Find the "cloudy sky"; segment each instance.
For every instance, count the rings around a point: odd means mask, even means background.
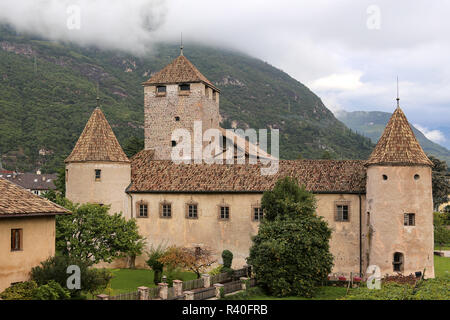
[[[399,77],[401,105],[410,121],[423,131],[429,138],[450,148],[450,18],[450,1],[442,0],[425,1],[419,0],[410,1],[320,0],[309,1],[289,0],[268,1],[252,0],[229,0],[225,1],[207,0],[31,0],[0,0],[0,22],[9,22],[22,31],[35,32],[54,39],[70,40],[79,43],[126,50],[138,54],[145,54],[158,41],[178,41],[182,31],[187,57],[190,43],[198,42],[240,50],[278,67],[309,87],[322,98],[327,107],[333,111],[374,110],[392,112],[395,107],[396,87],[396,77]],[[78,7],[80,11],[80,19],[76,20]]]

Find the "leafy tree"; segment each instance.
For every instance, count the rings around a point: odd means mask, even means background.
[[[125,143],[123,149],[126,155],[130,158],[139,152],[144,149],[144,139],[141,139],[135,136],[131,136]]]
[[[331,231],[325,220],[314,213],[316,208],[314,196],[303,188],[300,188],[295,180],[290,178],[285,178],[278,181],[272,191],[265,192],[262,199],[262,206],[265,217],[260,225],[258,233],[253,239],[253,243],[248,261],[253,266],[258,282],[262,288],[272,295],[281,296],[295,295],[311,297],[314,293],[316,288],[326,279],[333,266],[333,257],[329,251],[329,241],[331,237]]]
[[[108,214],[109,206],[102,206],[95,204],[88,204],[78,205],[63,197],[59,194],[47,193],[48,198],[58,204],[63,206],[71,211],[71,215],[56,216],[56,250],[67,256],[94,264],[103,261],[110,262],[119,257],[131,257],[131,265],[134,265],[133,261],[136,256],[141,254],[146,241],[139,233],[137,224],[135,219],[125,219],[121,213]]]
[[[164,263],[159,260],[164,256],[165,252],[165,248],[161,243],[159,246],[155,248],[152,246],[148,252],[147,251],[148,259],[146,262],[149,267],[154,271],[154,282],[156,285],[161,282],[162,274],[164,266]]]
[[[448,201],[448,196],[450,193],[449,179],[446,176],[448,168],[446,162],[440,160],[433,156],[428,155],[429,159],[433,162],[432,175],[432,180],[433,202],[436,209],[440,206],[440,204],[444,203]]]
[[[65,197],[66,189],[66,185],[65,181],[66,177],[65,176],[66,172],[64,167],[57,169],[57,179],[53,181],[56,188],[56,189],[62,197]]]
[[[194,248],[190,248],[171,246],[165,253],[158,261],[174,269],[179,267],[180,268],[194,272],[199,279],[202,273],[216,261],[213,257],[212,251],[208,249],[199,247]]]
[[[113,275],[107,269],[100,269],[90,268],[90,263],[84,260],[66,256],[55,256],[43,261],[39,266],[35,267],[31,270],[31,280],[35,281],[40,286],[46,285],[53,281],[59,284],[63,288],[67,288],[67,280],[69,276],[67,273],[68,266],[75,265],[79,267],[81,275],[80,274],[81,288],[79,289],[73,289],[69,290],[71,297],[80,297],[82,293],[96,293],[106,288]]]
[[[447,228],[447,217],[445,213],[435,212],[434,213],[434,220],[433,218],[434,226],[434,238],[435,246],[440,247],[450,244],[450,229]]]

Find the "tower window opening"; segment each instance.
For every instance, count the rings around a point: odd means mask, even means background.
[[[420,179],[420,175],[416,174],[415,173],[414,178],[415,180],[419,180]]]
[[[95,181],[100,181],[101,177],[101,169],[95,169]]]
[[[415,226],[415,214],[413,213],[405,213],[404,216],[404,226]]]
[[[175,116],[175,121],[178,121],[176,122],[180,121],[180,117],[179,116]]]
[[[401,272],[403,271],[404,259],[403,253],[397,252],[394,253],[393,262],[393,271],[397,272]]]
[[[179,90],[185,92],[190,91],[190,84],[180,84],[179,86]]]
[[[174,140],[171,141],[171,146],[174,147],[177,145],[177,142]]]
[[[165,94],[167,90],[166,86],[157,86],[156,90],[158,94]]]
[[[383,180],[388,180],[388,176],[384,174],[382,176]]]

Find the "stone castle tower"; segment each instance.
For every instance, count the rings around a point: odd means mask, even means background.
[[[128,198],[124,191],[131,182],[131,168],[130,162],[122,149],[102,111],[97,107],[93,112],[74,148],[72,152],[65,161],[66,165],[66,197],[76,203],[94,203],[107,205],[111,205],[110,213],[122,212],[127,217],[129,216],[128,209]]]
[[[172,132],[176,129],[188,129],[193,140],[194,121],[202,121],[202,133],[211,128],[219,128],[219,96],[220,90],[216,87],[182,54],[143,84],[144,88],[145,134],[145,150],[155,150],[155,159],[170,159],[172,148],[181,141],[172,141]]]
[[[433,214],[431,169],[432,163],[427,157],[417,141],[402,110],[398,106],[388,123],[383,134],[366,164],[367,168],[366,205],[368,230],[368,264],[380,266],[382,275],[400,272],[406,275],[426,269],[425,277],[434,277],[433,248]]]

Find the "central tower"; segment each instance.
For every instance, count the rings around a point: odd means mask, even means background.
[[[154,160],[166,160],[171,158],[171,150],[180,141],[171,141],[172,132],[176,129],[187,129],[191,134],[193,140],[194,121],[202,121],[202,133],[211,128],[219,128],[219,96],[220,90],[215,86],[182,54],[144,83],[145,145],[146,150],[151,149],[155,151]]]

